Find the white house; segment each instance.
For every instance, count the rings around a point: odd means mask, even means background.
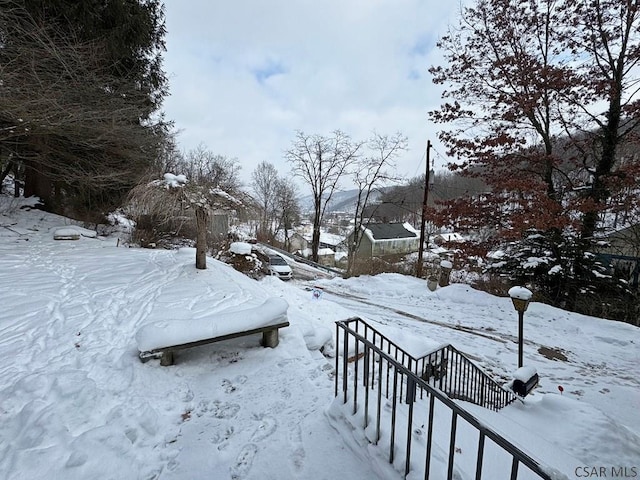
[[[419,233],[409,223],[370,223],[362,227],[360,243],[355,255],[361,258],[382,257],[393,255],[403,255],[415,252],[419,250]],[[348,238],[348,242],[353,242],[354,235],[351,233]]]

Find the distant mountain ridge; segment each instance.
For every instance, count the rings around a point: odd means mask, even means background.
[[[336,191],[334,193],[326,208],[326,212],[354,212],[356,205],[358,193],[358,189],[350,189],[352,190]],[[308,195],[300,198],[299,197],[300,207],[303,212],[309,212],[313,211],[313,195]],[[372,193],[369,199],[369,202],[375,202],[383,191],[387,188],[385,187],[377,189]]]

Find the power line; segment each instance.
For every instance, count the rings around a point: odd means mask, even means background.
[[[426,151],[423,151],[423,153],[421,159],[419,163],[416,167],[416,169],[413,176],[414,178],[418,176],[418,172],[422,166],[423,159],[424,161],[426,157]]]
[[[447,157],[446,157],[439,152],[432,144],[431,147],[431,148],[436,154],[439,159],[441,159],[443,164],[449,163],[448,162]],[[435,161],[433,163],[435,166]]]

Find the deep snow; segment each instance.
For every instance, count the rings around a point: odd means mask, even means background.
[[[354,278],[285,283],[271,276],[257,282],[210,258],[207,270],[196,271],[194,249],[168,251],[124,248],[117,238],[84,235],[78,240],[53,240],[56,229],[72,227],[72,221],[36,210],[21,210],[15,201],[0,197],[0,382],[0,479],[267,479],[402,478],[389,467],[381,450],[361,445],[349,422],[334,413],[341,407],[333,401],[333,358],[326,358],[318,348],[331,355],[334,322],[359,314],[416,356],[450,342],[498,379],[508,380],[517,367],[517,316],[509,298],[498,298],[459,284],[429,292],[423,280],[394,274]],[[537,369],[541,384],[530,397],[496,413],[462,402],[467,409],[541,461],[577,479],[590,467],[625,468],[640,475],[640,329],[629,325],[578,315],[533,302],[525,314],[525,364]],[[280,345],[274,349],[260,347],[258,334],[177,353],[175,366],[161,367],[157,361],[140,363],[135,336],[142,327],[158,322],[198,322],[220,313],[256,308],[272,297],[285,299],[290,327],[280,330]],[[472,454],[462,447],[460,455]]]

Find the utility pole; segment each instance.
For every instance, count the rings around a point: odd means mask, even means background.
[[[416,277],[420,278],[422,277],[423,263],[423,253],[425,236],[426,213],[428,198],[430,167],[430,153],[431,143],[428,139],[426,150],[426,170],[425,177],[424,194],[422,208],[421,220],[420,239],[416,272]]]

